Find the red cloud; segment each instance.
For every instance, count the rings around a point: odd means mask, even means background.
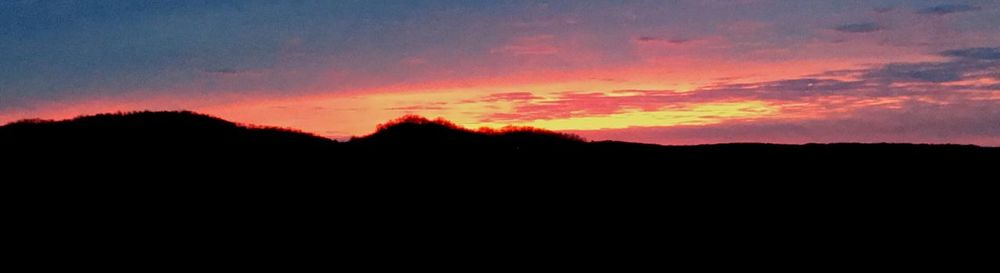
[[[502,93],[489,95],[478,101],[487,102],[506,101],[512,104],[511,111],[489,114],[481,119],[485,122],[522,122],[604,116],[629,112],[651,112],[667,110],[682,110],[707,104],[756,101],[777,108],[779,112],[770,118],[786,121],[805,118],[830,119],[856,114],[854,121],[862,122],[864,115],[892,116],[886,114],[895,111],[913,111],[938,106],[943,109],[952,108],[957,112],[973,109],[970,105],[981,106],[986,105],[1000,110],[995,92],[1000,91],[1000,79],[995,72],[1000,68],[1000,58],[995,58],[994,52],[985,48],[957,55],[951,51],[942,54],[953,58],[949,61],[913,63],[894,63],[849,71],[831,71],[836,77],[820,75],[773,81],[710,85],[687,92],[677,92],[666,90],[627,90],[604,92],[560,92],[553,97],[542,98],[527,92]],[[925,125],[929,128],[945,128],[951,123],[948,119]],[[1000,120],[1000,113],[990,117],[969,116],[968,120]],[[920,119],[910,116],[894,116],[901,121]],[[946,117],[950,116],[928,114],[921,117],[928,121],[937,116]],[[828,124],[831,128],[843,127],[851,122]],[[890,129],[892,118],[879,123]],[[998,128],[994,125],[978,124],[976,128]],[[782,124],[780,128],[795,128],[790,124]],[[996,137],[1000,137],[1000,132],[992,132]],[[967,55],[976,57],[961,57]]]
[[[497,93],[491,94],[481,99],[480,101],[485,102],[510,101],[528,101],[542,99],[541,97],[536,96],[530,92],[511,92],[507,93]]]

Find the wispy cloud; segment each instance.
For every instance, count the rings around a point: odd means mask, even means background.
[[[393,107],[387,108],[384,110],[396,111],[413,112],[418,111],[437,110],[441,110],[448,109],[444,106],[434,105],[414,105],[410,106]]]
[[[680,38],[664,38],[649,36],[640,36],[635,38],[635,42],[646,43],[653,43],[670,44],[677,45],[689,43],[695,41],[694,39]]]
[[[484,97],[478,101],[487,102],[493,102],[504,101],[508,102],[529,101],[535,100],[542,99],[542,97],[537,96],[530,92],[508,92],[506,93],[496,93],[488,95]]]
[[[873,9],[874,12],[879,14],[883,14],[888,13],[895,11],[895,7],[888,6],[885,6],[881,7],[877,7]]]
[[[619,140],[666,144],[700,144],[746,142],[788,143],[867,142],[957,143],[972,143],[991,146],[1000,146],[1000,126],[995,121],[1000,119],[1000,109],[995,102],[972,101],[957,105],[945,105],[915,101],[903,103],[899,109],[885,108],[872,108],[856,111],[840,117],[825,117],[821,118],[756,120],[752,122],[736,120],[712,124],[659,127],[638,127],[617,129],[569,131],[592,140]]]
[[[884,29],[881,25],[874,23],[855,23],[851,24],[847,24],[838,26],[833,29],[841,32],[854,33],[867,33],[880,31]]]
[[[953,57],[957,57],[969,59],[980,60],[1000,60],[1000,48],[984,48],[970,48],[964,49],[950,50],[942,52],[943,56]]]
[[[933,15],[944,15],[956,13],[968,12],[977,11],[982,9],[981,7],[963,4],[942,4],[944,5],[931,6],[917,11],[918,14]]]
[[[373,124],[403,112],[427,112],[472,123],[493,114],[497,121],[554,120],[636,114],[613,122],[621,126],[657,123],[652,112],[693,111],[702,105],[756,101],[776,109],[775,118],[853,111],[866,108],[915,107],[913,101],[949,103],[951,108],[977,101],[993,101],[1000,86],[999,50],[983,46],[999,45],[997,13],[1000,3],[984,0],[948,1],[867,0],[846,5],[828,0],[796,0],[568,1],[557,3],[532,3],[524,1],[390,1],[130,1],[0,1],[0,120],[153,108],[224,109],[217,113],[246,122],[298,127],[317,132],[330,130],[363,133]],[[289,107],[280,113],[255,110],[276,100]],[[326,114],[300,110],[326,105]],[[810,76],[824,70],[840,70]],[[928,56],[943,49],[955,49]]]
[[[765,139],[777,133],[762,134],[777,130],[795,128],[813,138],[796,138],[823,141],[834,139],[862,141],[866,139],[935,140],[981,138],[991,138],[1000,142],[1000,124],[989,125],[1000,117],[1000,59],[995,54],[1000,48],[970,48],[944,51],[938,54],[952,59],[937,62],[893,63],[848,71],[833,71],[821,75],[772,81],[716,84],[706,86],[687,92],[677,92],[669,90],[626,90],[603,92],[563,92],[547,97],[536,96],[526,92],[496,94],[485,97],[490,101],[509,97],[514,106],[509,111],[483,116],[483,121],[520,123],[537,121],[599,117],[634,112],[689,111],[703,105],[746,102],[764,102],[780,110],[764,114],[774,120],[760,123],[758,119],[746,124],[732,123],[740,119],[739,115],[715,118],[716,122],[725,123],[724,127],[702,127],[683,129],[662,128],[653,131],[676,136],[697,132],[720,134],[729,130],[748,130],[744,140]],[[870,133],[869,138],[850,137],[840,134],[840,138],[818,138],[816,134],[848,126],[859,135]],[[929,129],[906,136],[915,138],[889,138],[893,124],[901,124],[908,130]],[[865,128],[863,121],[876,122],[881,127]],[[943,138],[922,138],[934,134],[944,134]],[[763,116],[750,111],[746,115],[757,117]],[[719,141],[738,141],[741,139],[719,139]],[[712,118],[711,113],[705,113],[703,118]],[[947,134],[952,129],[963,133]]]

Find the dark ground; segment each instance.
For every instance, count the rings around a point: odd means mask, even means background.
[[[745,200],[782,194],[782,198],[807,199],[817,197],[834,198],[839,192],[855,196],[877,196],[884,194],[913,197],[905,192],[946,191],[956,185],[984,186],[994,184],[1000,149],[965,145],[875,144],[810,144],[806,145],[730,144],[691,146],[666,146],[618,142],[588,142],[571,135],[536,129],[484,133],[466,130],[446,122],[410,117],[391,122],[372,134],[342,142],[290,130],[239,125],[213,117],[187,112],[143,112],[91,116],[62,121],[22,121],[0,127],[0,149],[5,159],[2,178],[10,185],[49,185],[38,181],[59,181],[58,190],[115,191],[130,187],[152,194],[181,191],[185,196],[224,192],[232,198],[246,198],[266,193],[277,199],[356,192],[341,198],[354,198],[368,194],[407,199],[445,194],[455,198],[502,197],[506,194],[530,199],[553,195],[568,198],[588,198],[596,196],[630,202],[626,196],[670,195],[677,199],[706,197]]]
[[[59,260],[82,269],[98,260],[127,267],[124,261],[158,267],[175,254],[230,265],[286,270],[302,265],[298,261],[358,264],[371,268],[524,268],[546,262],[551,266],[605,270],[643,270],[653,260],[667,259],[664,268],[685,264],[702,268],[857,268],[877,262],[897,268],[902,264],[938,269],[930,262],[955,254],[967,258],[976,256],[954,242],[977,242],[988,226],[1000,149],[961,145],[865,144],[820,144],[802,145],[728,144],[678,147],[616,142],[585,142],[573,136],[538,130],[483,134],[460,129],[449,124],[413,118],[393,123],[370,135],[343,143],[290,130],[247,127],[191,112],[146,112],[85,117],[59,122],[26,121],[0,126],[6,229],[17,247],[13,258],[43,266],[54,262],[32,253],[70,252]],[[102,260],[83,257],[114,252]]]
[[[347,171],[354,171],[358,168],[387,170],[411,167],[433,167],[445,172],[460,171],[458,167],[468,167],[491,172],[534,173],[559,170],[579,172],[598,171],[601,166],[624,171],[654,168],[658,171],[689,171],[674,166],[720,169],[752,167],[760,170],[793,171],[792,167],[838,171],[865,170],[892,171],[906,167],[908,172],[920,172],[914,167],[975,167],[984,163],[996,163],[1000,156],[1000,149],[965,145],[875,144],[817,144],[795,145],[755,144],[729,144],[686,146],[666,146],[619,142],[587,142],[575,136],[536,129],[485,133],[466,130],[448,123],[413,117],[398,120],[370,135],[341,142],[291,130],[240,125],[212,117],[189,112],[142,112],[126,114],[107,114],[62,121],[21,121],[0,127],[0,147],[15,164],[30,166],[49,166],[100,165],[108,167],[124,164],[131,167],[183,171],[186,164],[238,167],[242,163],[265,169],[245,169],[251,172],[273,168],[321,166],[327,168],[351,167]]]

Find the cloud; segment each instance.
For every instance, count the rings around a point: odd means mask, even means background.
[[[224,69],[206,69],[205,72],[212,74],[237,74],[241,72],[241,71],[234,69],[222,68]]]
[[[880,14],[888,13],[894,11],[895,9],[895,7],[890,7],[887,6],[883,7],[878,7],[873,9],[874,12]]]
[[[868,71],[865,75],[866,78],[871,79],[884,80],[890,82],[920,82],[943,83],[959,81],[963,79],[961,70],[952,63],[907,63],[902,64],[890,64],[886,65],[881,68]]]
[[[409,89],[421,100],[435,99],[419,95],[433,83],[480,85],[490,90],[524,85],[478,79],[513,78],[554,86],[606,76],[620,82],[596,83],[586,92],[532,96],[529,92],[483,99],[496,101],[500,109],[523,109],[537,118],[608,113],[682,107],[689,103],[760,99],[778,102],[808,101],[833,96],[891,96],[932,92],[947,94],[962,86],[996,87],[996,82],[966,80],[998,74],[990,51],[954,51],[944,61],[864,68],[842,77],[804,77],[749,85],[709,86],[684,95],[665,90],[611,93],[616,89],[744,74],[767,77],[798,72],[811,73],[819,66],[886,60],[914,59],[921,51],[989,45],[996,41],[988,34],[998,23],[983,16],[961,16],[942,21],[913,13],[931,3],[904,11],[901,1],[866,2],[848,7],[829,1],[741,1],[755,4],[737,7],[720,0],[707,6],[701,1],[665,5],[663,1],[621,3],[574,1],[540,10],[527,10],[521,2],[493,1],[466,1],[447,4],[417,1],[382,4],[369,1],[321,1],[291,4],[271,1],[206,2],[182,1],[124,1],[107,4],[85,1],[37,1],[25,6],[19,1],[0,1],[0,27],[0,114],[28,118],[45,112],[7,109],[46,106],[66,112],[88,100],[107,100],[102,109],[117,111],[119,98],[169,98],[170,105],[233,105],[237,102],[284,97],[310,97],[354,90],[367,96],[367,90]],[[832,29],[843,23],[875,23],[890,30],[874,35],[840,33]],[[389,107],[410,107],[383,102],[351,114],[373,116]],[[449,109],[450,113],[479,117],[464,111],[495,111],[476,107]],[[872,7],[898,6],[897,11],[882,15],[873,14]],[[529,28],[512,26],[513,22],[553,21]],[[832,38],[854,41],[833,46],[824,43]],[[969,1],[985,10],[993,13],[995,5]],[[885,41],[910,47],[900,48],[873,45]],[[777,63],[807,64],[779,67]],[[856,32],[860,27],[845,25]]]
[[[942,56],[955,57],[970,59],[981,60],[1000,60],[1000,48],[974,48],[951,50],[945,51],[941,53]]]
[[[408,112],[417,111],[442,110],[444,110],[448,108],[443,106],[429,105],[413,105],[411,106],[405,106],[397,107],[385,108],[385,110],[398,111],[404,111]]]
[[[679,38],[673,38],[669,39],[657,37],[649,36],[640,36],[634,39],[636,42],[645,43],[675,44],[673,45],[677,45],[687,43],[695,41],[691,39]]]
[[[483,119],[490,121],[527,122],[531,121],[603,116],[628,112],[652,112],[666,110],[687,109],[702,104],[754,101],[763,101],[776,105],[807,104],[807,109],[803,113],[832,110],[844,110],[859,109],[878,104],[894,105],[899,102],[917,98],[926,100],[951,103],[992,98],[975,97],[986,91],[997,91],[1000,79],[1000,61],[994,60],[997,49],[983,48],[971,48],[941,52],[941,56],[953,56],[951,60],[935,62],[893,63],[853,70],[832,71],[818,75],[772,81],[741,83],[723,83],[704,86],[688,92],[676,92],[669,90],[625,90],[605,92],[562,92],[553,97],[543,98],[524,92],[494,94],[484,97],[480,101],[513,101],[513,108],[508,112],[489,115]],[[980,83],[974,82],[985,79]]]
[[[445,110],[449,109],[448,102],[439,101],[435,102],[431,102],[413,105],[408,105],[393,107],[384,108],[384,110],[395,111],[413,112],[420,111],[436,111]]]
[[[903,104],[900,109],[884,108],[873,108],[860,110],[841,117],[825,117],[819,118],[755,120],[751,122],[736,120],[704,125],[687,125],[663,127],[638,127],[607,130],[566,131],[593,140],[616,140],[666,144],[701,144],[743,142],[760,142],[796,144],[815,142],[902,142],[925,143],[969,143],[990,146],[1000,146],[1000,125],[994,121],[1000,120],[1000,109],[996,102],[982,101],[968,101],[957,104],[940,104],[911,101]]]
[[[943,4],[922,9],[917,12],[918,14],[931,15],[944,15],[956,13],[968,12],[981,10],[981,7],[962,4]]]
[[[876,32],[884,29],[883,27],[875,23],[856,23],[852,24],[847,24],[838,26],[833,29],[841,32],[854,33],[867,33]]]
[[[660,39],[656,37],[646,36],[641,36],[636,38],[636,40],[640,42],[646,42],[659,41]]]
[[[888,64],[863,72],[863,77],[868,80],[874,80],[882,82],[915,82],[946,83],[972,79],[986,75],[1000,75],[1000,48],[967,48],[943,51],[938,54],[941,56],[953,58],[951,61],[937,62],[899,63]]]
[[[742,100],[757,99],[788,101],[796,101],[819,96],[842,95],[846,93],[859,93],[872,90],[875,86],[869,82],[858,80],[845,80],[810,78],[799,78],[774,81],[717,85],[704,87],[694,92],[685,93],[687,100],[705,101],[738,99]]]
[[[486,102],[511,101],[526,101],[542,99],[541,97],[537,96],[530,92],[509,92],[507,93],[495,93],[484,97],[479,101]]]
[[[619,107],[615,105],[610,105],[606,103],[604,95],[600,93],[580,94],[564,93],[554,100],[540,100],[522,101],[518,103],[510,113],[499,113],[488,116],[488,120],[523,121],[528,121],[542,119],[550,119],[567,118],[575,116],[588,116],[613,114],[617,112]]]
[[[946,84],[988,78],[1000,79],[1000,48],[967,48],[942,51],[938,55],[951,58],[948,60],[935,62],[889,63],[861,69],[830,71],[809,77],[798,79],[791,79],[771,82],[723,85],[709,88],[724,90],[743,90],[752,89],[761,94],[780,94],[782,98],[792,95],[789,91],[798,90],[799,95],[815,91],[835,92],[850,91],[854,92],[869,91],[868,96],[878,92],[896,94],[903,91],[918,91],[937,90],[942,92],[953,91],[957,88],[994,90],[985,86],[975,86]],[[893,84],[907,84],[907,87],[898,87]],[[886,92],[891,90],[896,92]]]

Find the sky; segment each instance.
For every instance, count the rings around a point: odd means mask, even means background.
[[[885,142],[952,143],[1000,146],[1000,0],[777,0],[545,1],[293,1],[164,1],[0,0],[0,124],[28,118],[57,119],[107,112],[145,110],[191,110],[243,123],[292,128],[337,139],[370,134],[378,124],[406,114],[445,118],[467,127],[533,126],[578,134],[590,140],[616,140],[666,144],[695,144],[729,142],[806,143],[815,142]]]

